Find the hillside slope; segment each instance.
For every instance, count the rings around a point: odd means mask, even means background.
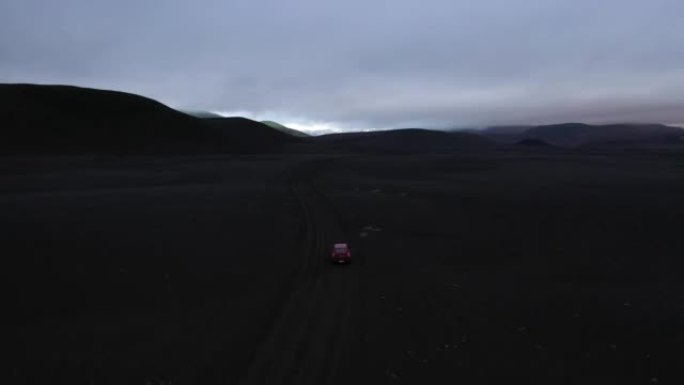
[[[141,96],[120,92],[64,86],[50,86],[19,84],[2,84],[0,88],[0,123],[2,127],[2,150],[35,149],[54,151],[120,149],[147,149],[176,147],[181,143],[187,146],[216,143],[217,134],[196,119],[172,109],[158,102]]]
[[[298,130],[296,130],[276,122],[272,121],[262,121],[260,122],[270,127],[275,129],[297,137],[308,137],[311,136],[307,134]]]
[[[22,84],[0,84],[0,153],[23,152],[55,153],[64,152],[100,152],[104,151],[127,152],[256,152],[272,148],[276,144],[288,143],[291,137],[267,126],[247,119],[200,119],[177,111],[149,98],[123,92],[91,89],[69,86],[53,86]]]
[[[264,148],[274,148],[282,145],[299,141],[299,138],[273,128],[263,123],[240,117],[232,117],[228,118],[207,118],[202,120],[210,127],[220,132],[224,139],[234,143],[240,143],[240,147],[245,149]]]

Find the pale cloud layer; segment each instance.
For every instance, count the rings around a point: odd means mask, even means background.
[[[5,0],[0,3],[0,82],[60,83],[128,91],[152,97],[174,107],[184,109],[238,112],[253,118],[279,120],[302,128],[355,129],[398,127],[465,127],[519,123],[653,121],[675,124],[684,122],[684,22],[684,3],[680,0],[531,0],[428,1],[404,0],[383,1],[263,0],[235,1],[126,0],[114,2],[98,0]]]

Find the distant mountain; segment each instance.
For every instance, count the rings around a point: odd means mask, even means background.
[[[420,152],[435,152],[472,149],[480,149],[488,147],[492,144],[490,140],[480,135],[470,133],[437,131],[421,129],[399,129],[395,130],[354,133],[345,133],[324,135],[314,138],[316,142],[329,144],[339,148],[366,151],[381,151],[405,153]]]
[[[154,100],[128,93],[67,86],[54,86],[23,84],[0,84],[0,152],[98,152],[105,151],[128,152],[154,152],[161,151],[184,152],[229,152],[260,151],[275,144],[277,135],[283,137],[282,143],[288,142],[289,137],[260,123],[244,119],[219,123],[193,117],[170,108]],[[257,141],[260,134],[264,139],[264,144]]]
[[[536,126],[496,126],[481,130],[480,134],[500,143],[531,145],[543,143],[548,145],[565,146],[611,145],[644,145],[674,143],[684,136],[684,130],[680,128],[658,124],[626,124],[592,125],[580,123],[557,124]]]
[[[578,123],[560,124],[539,126],[528,129],[521,134],[522,139],[532,139],[544,141],[556,145],[568,145],[572,146],[598,144],[641,143],[665,143],[674,141],[684,137],[684,130],[678,127],[673,127],[660,124],[621,124],[599,125],[590,125]]]
[[[276,122],[272,121],[262,121],[260,122],[270,127],[275,129],[297,137],[308,137],[311,136],[305,133],[288,127]]]

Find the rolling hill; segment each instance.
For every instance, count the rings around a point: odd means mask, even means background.
[[[571,146],[631,143],[665,143],[675,141],[684,136],[684,132],[681,128],[668,126],[660,124],[622,124],[600,125],[590,125],[578,123],[565,123],[567,124],[547,125],[534,127],[522,132],[523,139],[532,139],[544,141],[556,145],[567,145]]]
[[[225,140],[235,143],[240,143],[242,148],[250,149],[257,148],[265,148],[272,149],[273,147],[288,143],[293,143],[299,141],[299,138],[277,129],[275,129],[265,124],[242,117],[230,117],[228,118],[207,118],[203,119],[204,123],[216,130],[220,131]]]
[[[104,151],[127,152],[236,152],[270,150],[274,145],[288,143],[290,137],[263,124],[246,119],[199,119],[172,109],[154,100],[137,95],[121,92],[66,86],[19,84],[0,84],[0,152],[100,152]]]
[[[580,146],[625,145],[646,145],[676,143],[684,136],[684,132],[681,128],[659,124],[624,124],[592,125],[580,123],[564,123],[560,124],[533,126],[511,126],[493,127],[481,130],[480,134],[498,142],[514,144],[524,141],[539,141],[550,145],[575,147]]]

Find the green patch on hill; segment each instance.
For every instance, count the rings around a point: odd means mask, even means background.
[[[308,137],[311,136],[307,134],[297,130],[287,127],[279,123],[272,121],[261,121],[261,123],[266,125],[277,130],[284,132],[293,136],[300,137]]]
[[[221,118],[222,116],[218,114],[212,112],[206,111],[199,111],[190,110],[188,111],[184,110],[180,111],[182,112],[193,117],[202,119],[211,118]]]

